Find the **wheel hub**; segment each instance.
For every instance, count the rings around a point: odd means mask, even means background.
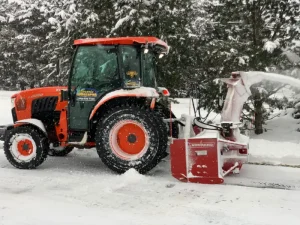
[[[143,156],[147,150],[149,146],[149,135],[148,133],[142,124],[136,121],[132,120],[124,120],[117,123],[112,129],[110,133],[110,146],[114,154],[123,159],[128,160],[135,160]]]
[[[137,141],[137,137],[133,134],[131,134],[127,137],[127,141],[132,144],[136,142]]]
[[[28,156],[32,154],[33,150],[33,145],[31,141],[32,140],[26,139],[25,140],[21,140],[19,141],[17,146],[18,150],[19,154],[23,156]]]
[[[29,145],[25,143],[23,146],[23,150],[29,150]]]

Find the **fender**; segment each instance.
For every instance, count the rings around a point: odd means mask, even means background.
[[[148,87],[141,87],[139,88],[138,88],[130,90],[122,90],[124,89],[114,91],[107,94],[98,102],[92,111],[89,118],[91,120],[99,108],[106,102],[112,99],[120,97],[141,97],[154,98],[158,98],[159,96],[158,91],[157,93],[156,89]]]
[[[24,124],[30,124],[38,128],[46,135],[47,135],[47,133],[44,125],[40,120],[36,119],[23,119],[25,120],[20,120],[15,122],[15,124],[21,125]]]

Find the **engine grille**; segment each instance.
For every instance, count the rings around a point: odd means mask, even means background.
[[[44,98],[39,98],[32,101],[32,114],[34,114],[42,112],[50,112],[55,110],[58,99],[58,97],[42,97]]]

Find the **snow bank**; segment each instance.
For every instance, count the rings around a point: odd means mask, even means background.
[[[134,169],[132,169],[134,168],[130,169],[123,174],[119,175],[118,178],[114,178],[109,180],[109,182],[107,182],[107,186],[105,187],[105,191],[108,193],[117,192],[120,190],[127,189],[131,189],[135,186],[142,183],[147,184],[149,180],[148,181],[148,177],[140,174]]]
[[[10,97],[17,92],[9,91],[0,91],[0,125],[7,124],[11,124],[13,121],[11,113],[11,101]]]
[[[252,163],[261,163],[277,165],[283,164],[284,165],[289,165],[293,166],[295,165],[300,166],[300,143],[282,142],[271,141],[260,139],[253,139],[251,140],[250,141],[250,151],[249,162]],[[300,137],[300,132],[299,135]]]
[[[286,109],[288,110],[277,111],[279,112],[275,112],[269,117],[274,117],[274,118],[266,122],[266,125],[264,126],[267,130],[262,134],[258,135],[252,134],[251,136],[251,140],[260,139],[273,142],[289,142],[299,144],[299,146],[296,150],[296,151],[300,151],[300,134],[297,130],[300,126],[300,120],[298,119],[294,119],[292,115],[294,111],[294,109]]]
[[[250,143],[250,152],[249,161],[253,163],[261,163],[277,165],[281,164],[295,166],[295,165],[300,166],[300,133],[296,130],[300,128],[300,119],[294,119],[292,116],[293,109],[288,109],[276,114],[279,115],[266,123],[265,127],[267,131],[260,135],[251,134]]]
[[[128,171],[121,175],[121,178],[128,182],[135,182],[140,181],[146,177],[144,176],[139,173],[134,169],[132,168],[133,169],[129,169]]]

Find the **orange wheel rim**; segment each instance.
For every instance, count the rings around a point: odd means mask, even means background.
[[[149,144],[149,136],[143,125],[135,121],[129,120],[124,120],[126,121],[121,121],[114,126],[111,131],[110,136],[110,145],[113,152],[119,157],[123,159],[128,160],[136,159],[142,156],[148,148]]]
[[[145,145],[146,141],[145,134],[141,127],[135,124],[129,123],[124,125],[119,129],[119,130],[117,134],[117,138],[119,146],[120,146],[121,150],[128,154],[136,154],[140,153],[143,149]]]
[[[18,151],[20,154],[20,155],[24,156],[28,156],[32,154],[33,150],[33,146],[32,142],[28,139],[24,139],[26,140],[22,140],[18,142],[17,147]]]

